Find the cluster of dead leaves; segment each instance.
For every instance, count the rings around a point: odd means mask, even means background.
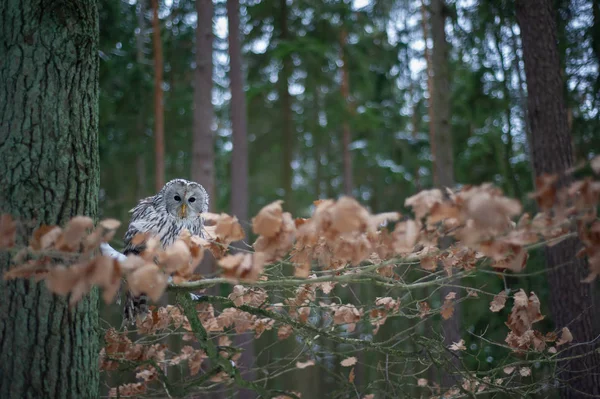
[[[385,237],[389,242],[382,247],[383,238],[378,230],[380,226],[390,221],[396,221],[400,218],[400,214],[395,212],[373,215],[355,200],[349,197],[342,197],[338,200],[320,200],[315,202],[315,210],[313,216],[309,219],[301,219],[296,221],[297,228],[295,245],[291,253],[291,259],[296,267],[296,277],[307,277],[310,273],[311,265],[314,260],[325,269],[338,269],[343,267],[347,264],[357,265],[369,259],[374,252],[380,258],[389,256],[389,246],[393,245],[392,238],[389,234]]]
[[[377,334],[380,327],[386,322],[388,315],[398,314],[399,312],[401,302],[399,298],[395,299],[391,297],[377,297],[375,302],[375,306],[370,312],[370,323],[375,327],[372,334]]]
[[[103,291],[103,299],[108,303],[112,301],[119,289],[122,272],[121,265],[112,258],[104,256],[93,257],[93,254],[103,242],[107,242],[112,239],[121,222],[112,219],[102,220],[95,228],[91,218],[83,216],[77,216],[70,220],[63,229],[57,226],[51,226],[43,225],[35,229],[29,241],[28,247],[22,248],[12,261],[21,265],[12,268],[4,274],[4,280],[33,277],[38,281],[43,279],[50,291],[60,295],[71,294],[69,301],[72,306],[89,292],[93,286],[99,286]],[[69,266],[55,264],[58,260],[64,262],[59,253],[68,253],[75,263]],[[15,224],[10,217],[2,216],[2,231],[7,225],[13,232]],[[9,238],[3,233],[5,243],[14,243],[14,238]]]
[[[533,329],[533,324],[545,318],[540,311],[540,303],[538,298],[532,291],[529,296],[521,289],[513,295],[514,305],[506,323],[510,330],[505,340],[508,345],[516,350],[523,351],[532,349],[536,351],[541,352],[547,348],[547,344],[555,342],[559,346],[572,341],[573,338],[567,326],[562,329],[560,340],[555,333],[551,332],[544,335],[540,331]],[[489,308],[493,311],[499,311],[504,307],[507,297],[506,291],[502,291],[500,294],[496,295]],[[556,347],[549,347],[549,352],[556,353]]]

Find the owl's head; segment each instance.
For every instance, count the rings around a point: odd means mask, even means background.
[[[161,191],[166,211],[171,215],[177,218],[184,219],[193,219],[199,217],[199,214],[208,211],[208,203],[209,199],[206,191],[203,186],[195,182],[188,181],[183,179],[174,179],[167,183]]]

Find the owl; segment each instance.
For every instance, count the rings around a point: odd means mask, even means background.
[[[203,186],[197,183],[181,179],[174,179],[165,184],[158,194],[139,201],[138,205],[131,210],[132,215],[131,220],[124,238],[125,248],[123,254],[140,254],[144,249],[144,244],[134,245],[132,240],[138,233],[149,233],[159,238],[161,245],[165,248],[174,243],[185,228],[193,235],[203,236],[203,220],[201,214],[208,211],[209,197]],[[146,294],[135,297],[128,290],[124,311],[124,321],[134,324],[138,315],[143,317],[147,312],[148,308]]]

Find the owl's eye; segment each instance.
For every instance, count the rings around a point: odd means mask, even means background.
[[[175,195],[174,198],[174,200],[178,202],[181,201],[181,197],[179,195]]]
[[[193,197],[192,197],[188,199],[188,202],[192,203],[195,202],[195,198]]]

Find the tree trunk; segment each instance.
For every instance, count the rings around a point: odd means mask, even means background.
[[[436,161],[436,151],[435,140],[434,121],[433,123],[434,115],[433,102],[432,98],[433,94],[433,84],[432,61],[427,43],[428,39],[427,14],[424,0],[421,0],[422,31],[425,45],[424,51],[424,55],[426,63],[427,85],[429,97],[428,102],[429,131],[430,147],[432,166],[432,174],[434,186],[439,186],[439,177],[437,176]]]
[[[232,214],[238,217],[244,227],[248,224],[248,159],[246,103],[244,89],[244,83],[240,37],[239,0],[227,0],[227,12],[229,28],[229,35],[228,39],[230,60],[231,113],[231,118],[233,142],[231,173],[232,174],[231,207]],[[253,333],[236,334],[235,342],[243,351],[240,361],[240,367],[246,380],[254,380],[254,374],[252,367],[254,359]],[[239,397],[243,399],[254,397],[252,392],[248,390],[241,390]]]
[[[145,27],[144,19],[145,9],[145,1],[143,0],[138,2],[137,18],[139,31],[136,35],[136,57],[137,67],[139,71],[138,98],[141,103],[144,96],[143,79],[145,66],[144,63],[144,48],[143,39]],[[137,178],[136,185],[136,200],[147,197],[146,178],[146,164],[144,151],[139,151],[136,157],[136,174]],[[145,130],[144,105],[140,103],[138,110],[136,126],[137,130],[137,134],[141,144],[145,137]]]
[[[292,187],[293,171],[292,167],[293,155],[293,150],[294,128],[293,124],[291,102],[292,100],[289,91],[289,79],[292,73],[293,66],[290,54],[286,52],[283,56],[283,66],[279,80],[281,104],[282,108],[283,136],[282,146],[283,150],[282,154],[283,160],[282,166],[283,170],[282,182],[285,193],[284,199],[288,210],[293,211],[293,198]],[[281,14],[281,41],[285,42],[289,40],[288,15],[287,0],[280,0]]]
[[[162,45],[160,29],[160,23],[158,15],[158,0],[152,0],[153,16],[152,24],[153,28],[154,71],[155,72],[154,87],[155,126],[155,188],[156,192],[160,191],[165,184],[164,157],[165,150],[164,145],[164,117],[163,94],[162,84],[163,82],[163,66],[164,68]]]
[[[498,54],[503,74],[502,86],[503,94],[506,100],[506,107],[505,112],[507,131],[507,140],[503,150],[504,160],[504,168],[506,172],[504,176],[506,188],[509,188],[508,193],[511,197],[521,198],[521,192],[517,178],[517,175],[513,169],[511,161],[513,151],[512,128],[512,115],[511,98],[508,79],[510,79],[510,67],[505,66],[505,61],[501,46],[501,37],[499,33],[502,26],[502,23],[494,32],[495,44],[495,48]],[[507,181],[510,180],[510,185]]]
[[[445,25],[447,9],[444,0],[432,0],[431,7],[431,32],[433,44],[432,57],[432,81],[433,91],[430,97],[433,107],[433,115],[434,145],[436,149],[435,160],[435,174],[438,180],[436,185],[440,187],[454,187],[453,158],[453,151],[450,120],[450,98],[449,75],[448,46],[445,33]],[[460,323],[461,317],[460,306],[456,303],[453,316],[447,320],[442,320],[442,328],[446,347],[460,340]],[[455,385],[457,381],[452,374],[453,370],[460,367],[459,357],[452,357],[450,363],[442,371],[441,379],[443,388]],[[457,289],[442,287],[440,293],[442,302],[448,293]],[[441,242],[440,247],[446,247],[449,243]]]
[[[533,166],[536,176],[546,173],[554,174],[563,172],[573,164],[563,83],[557,43],[557,35],[553,9],[551,0],[517,0],[516,5],[517,20],[520,25],[526,78],[528,90],[528,106],[532,138],[532,148]],[[568,326],[578,343],[590,342],[597,337],[598,333],[594,328],[594,312],[591,285],[580,282],[587,275],[585,262],[574,257],[579,246],[578,240],[571,239],[554,246],[546,248],[545,252],[551,296],[551,310],[557,329]],[[572,347],[564,353],[565,358],[571,356],[576,358],[561,363],[558,377],[561,381],[561,398],[580,398],[584,393],[588,395],[600,395],[600,360],[598,354],[583,356],[583,354],[593,349],[594,345],[583,345]],[[568,184],[568,178],[562,178],[560,184]]]
[[[98,9],[95,1],[72,0],[57,3],[38,0],[11,0],[0,3],[0,212],[8,213],[23,221],[33,221],[37,224],[62,224],[76,214],[96,217],[99,183],[98,126]],[[0,281],[0,398],[98,398],[98,303],[95,291],[70,310],[67,298],[51,295],[43,284],[28,280]],[[0,255],[0,272],[4,272],[9,266],[8,256]],[[21,236],[18,243],[23,244],[26,237]],[[27,235],[33,226],[27,226]]]
[[[350,98],[349,77],[347,61],[345,53],[345,49],[347,42],[347,31],[342,27],[340,38],[340,57],[342,61],[341,78],[341,91],[342,97],[346,106],[347,115],[343,122],[342,129],[343,135],[342,139],[343,151],[343,184],[344,194],[348,196],[352,196],[353,186],[352,159],[350,150],[351,136],[350,126],[348,120],[350,113]]]
[[[214,209],[215,188],[214,165],[214,134],[212,128],[214,121],[214,111],[212,102],[213,76],[213,27],[212,23],[213,13],[213,5],[212,0],[196,0],[196,7],[198,18],[196,32],[196,65],[194,87],[194,124],[193,153],[191,178],[204,186],[211,200],[210,207]]]

